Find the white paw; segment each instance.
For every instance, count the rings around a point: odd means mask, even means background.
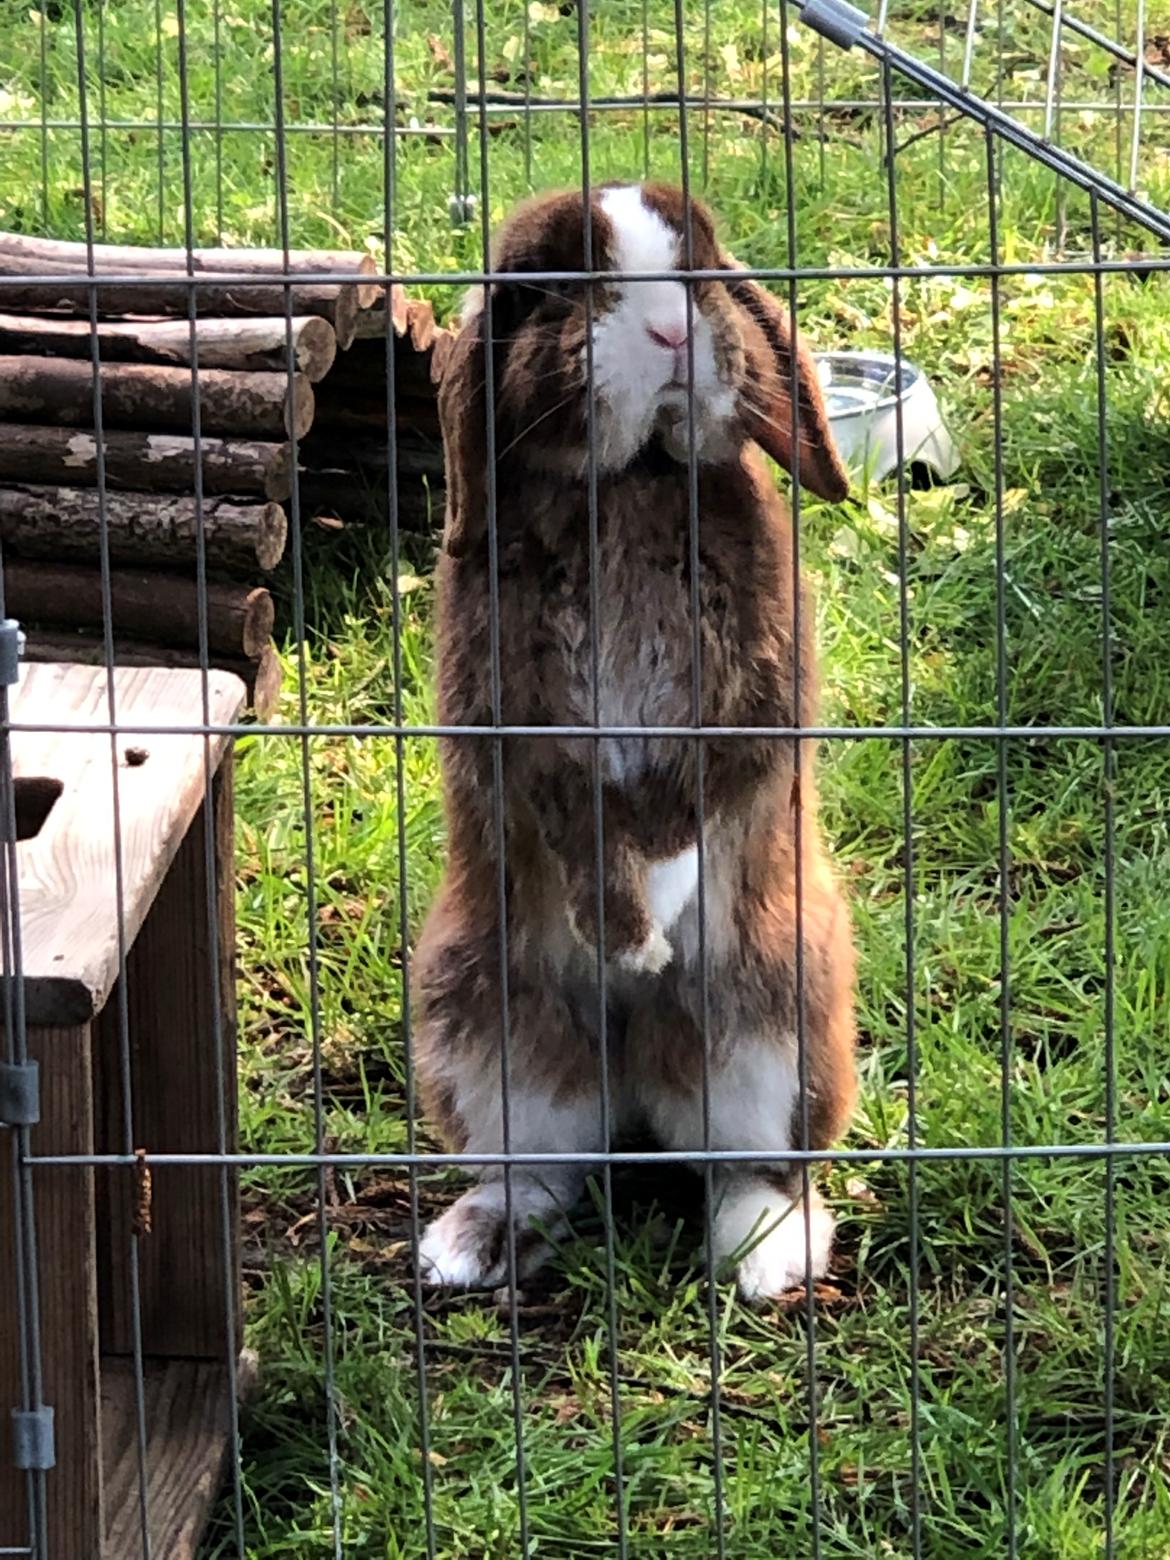
[[[628,973],[643,974],[658,974],[672,961],[673,949],[660,924],[653,923],[645,941],[636,948],[625,950],[618,954],[615,961],[619,968]]]
[[[509,1273],[509,1245],[503,1183],[490,1182],[471,1189],[426,1230],[419,1246],[419,1265],[422,1282],[436,1287],[471,1288],[498,1287],[507,1281]],[[534,1216],[549,1224],[557,1222],[558,1210],[555,1201],[546,1193],[519,1182],[513,1191],[514,1245],[517,1278],[528,1278],[544,1264],[551,1251],[541,1232],[530,1222]]]
[[[761,1180],[753,1180],[746,1186],[730,1189],[716,1217],[715,1248],[717,1257],[728,1257],[748,1246],[737,1267],[737,1282],[741,1295],[748,1300],[775,1297],[826,1274],[832,1250],[835,1220],[815,1190],[811,1194],[807,1218],[803,1200],[792,1201]]]

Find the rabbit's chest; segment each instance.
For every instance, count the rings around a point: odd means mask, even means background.
[[[694,717],[694,636],[690,588],[682,567],[635,567],[628,555],[620,552],[602,572],[598,588],[599,620],[595,640],[587,609],[572,611],[573,628],[563,636],[565,715],[572,724],[592,724],[596,715],[602,727],[666,728],[691,725]],[[679,762],[679,744],[676,739],[645,737],[604,738],[600,745],[601,770],[609,783],[628,786],[641,782],[657,768]],[[713,669],[703,649],[698,671],[700,691]],[[711,626],[700,608],[700,647],[710,640]],[[704,717],[710,714],[712,701],[708,692],[701,697]]]

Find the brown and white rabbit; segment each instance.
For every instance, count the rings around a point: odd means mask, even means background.
[[[492,726],[494,716],[485,335],[492,318],[500,717],[505,726],[586,726],[602,726],[685,727],[694,724],[688,391],[688,309],[682,280],[592,282],[592,429],[587,376],[585,281],[523,283],[523,274],[584,270],[584,200],[580,192],[543,196],[515,211],[499,233],[492,268],[519,278],[472,291],[439,390],[450,496],[438,577],[439,720],[446,725]],[[600,1098],[594,747],[600,741],[607,1050],[613,1134],[637,1122],[671,1151],[704,1148],[704,1044],[698,903],[699,761],[694,737],[457,736],[442,743],[450,863],[414,955],[415,1053],[425,1108],[454,1152],[496,1153],[506,1148],[500,1096],[506,975],[511,1153],[603,1150]],[[810,745],[804,745],[797,788],[792,739],[744,734],[701,738],[710,1147],[774,1155],[768,1162],[718,1165],[713,1174],[714,1251],[719,1260],[754,1243],[737,1270],[744,1295],[774,1295],[805,1279],[807,1237],[815,1275],[826,1270],[833,1220],[817,1195],[803,1208],[800,1171],[781,1157],[803,1141],[797,1006],[798,805],[808,1145],[824,1149],[844,1127],[854,1101],[853,954],[850,925],[818,840]],[[701,723],[712,728],[810,725],[816,696],[810,608],[796,612],[790,520],[757,445],[791,470],[794,419],[799,431],[799,480],[812,492],[834,501],[847,493],[810,355],[791,342],[786,312],[718,247],[708,212],[692,202],[692,267],[732,273],[693,284],[693,422],[698,484]],[[685,197],[667,185],[602,185],[590,197],[593,270],[667,273],[684,266]],[[431,1283],[498,1285],[508,1269],[503,1170],[495,1166],[425,1231],[420,1258]],[[558,1164],[514,1168],[511,1195],[519,1272],[530,1274],[548,1253],[537,1227],[556,1228],[581,1192],[586,1169]],[[591,431],[596,471],[599,687],[593,688],[588,450]],[[502,962],[493,743],[501,743],[505,921]]]

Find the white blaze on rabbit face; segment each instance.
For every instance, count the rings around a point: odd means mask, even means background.
[[[688,308],[687,288],[681,280],[626,280],[613,285],[609,306],[593,320],[592,371],[599,414],[599,469],[615,469],[628,463],[658,430],[668,451],[681,462],[688,460],[688,393],[693,386],[695,454],[709,453],[718,443],[735,409],[735,392],[720,378],[712,327],[695,300]],[[682,263],[683,237],[645,202],[640,186],[624,186],[603,190],[598,202],[610,226],[609,268],[620,273],[676,271]]]

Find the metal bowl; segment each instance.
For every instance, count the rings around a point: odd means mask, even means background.
[[[816,354],[818,373],[835,442],[846,465],[866,471],[872,480],[879,482],[897,470],[899,404],[901,409],[903,463],[925,465],[939,480],[948,481],[960,466],[959,455],[941,417],[936,397],[922,371],[903,358],[897,359],[891,354],[857,351]]]

